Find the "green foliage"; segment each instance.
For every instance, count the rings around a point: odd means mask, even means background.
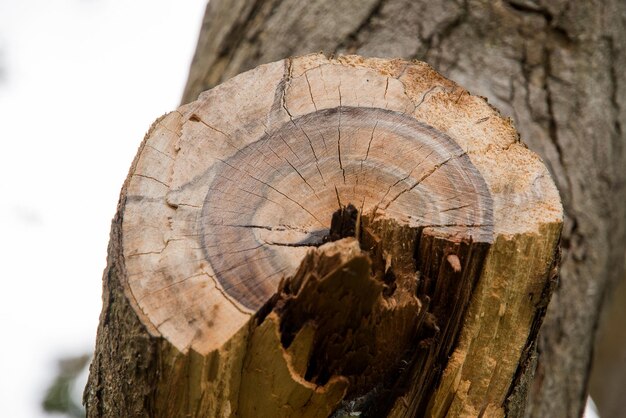
[[[59,369],[58,374],[54,381],[47,390],[44,398],[42,402],[42,407],[46,412],[55,413],[64,413],[73,418],[80,418],[85,417],[85,412],[83,406],[72,397],[72,391],[76,384],[77,379],[80,374],[89,363],[90,356],[86,355],[76,357],[72,357],[64,358],[59,360]]]

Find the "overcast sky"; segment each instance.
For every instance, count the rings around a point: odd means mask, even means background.
[[[153,120],[178,105],[197,38],[206,0],[163,1],[159,0],[0,0],[0,364],[0,417],[33,418],[46,416],[40,409],[41,394],[54,376],[57,357],[92,351],[101,305],[101,276],[105,265],[110,221],[114,214],[119,192],[140,141]]]

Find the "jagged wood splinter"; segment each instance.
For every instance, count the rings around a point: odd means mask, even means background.
[[[522,404],[537,333],[553,284],[562,211],[557,191],[543,163],[519,141],[514,127],[488,104],[419,62],[311,55],[260,66],[202,94],[198,100],[160,118],[146,136],[124,186],[112,231],[104,293],[104,305],[86,398],[88,416],[323,417],[360,413],[362,417],[502,417]]]

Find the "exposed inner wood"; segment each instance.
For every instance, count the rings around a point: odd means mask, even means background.
[[[468,238],[434,236],[420,228],[402,226],[392,221],[373,221],[365,217],[357,242],[350,238],[339,241],[333,246],[326,245],[306,256],[295,275],[281,284],[277,297],[271,299],[271,308],[277,315],[283,348],[288,351],[300,332],[312,327],[313,338],[303,359],[297,360],[307,366],[298,371],[301,378],[323,387],[333,375],[347,378],[349,383],[343,402],[336,407],[336,414],[359,411],[362,417],[387,416],[398,396],[407,395],[412,386],[420,389],[409,393],[407,404],[419,416],[424,415],[433,391],[458,336],[462,316],[469,303],[471,292],[481,270],[489,244],[473,242]],[[334,220],[347,210],[339,210],[332,215]],[[258,320],[262,323],[267,314],[267,306]]]
[[[333,213],[329,233],[323,237],[323,242],[335,241],[342,238],[358,236],[360,229],[360,219],[361,215],[358,211],[355,206],[350,203],[346,207],[342,206]]]
[[[490,241],[493,228],[491,197],[485,183],[463,150],[447,136],[411,118],[398,113],[376,108],[340,106],[315,112],[290,120],[276,130],[240,150],[233,157],[216,163],[214,178],[208,189],[200,221],[203,250],[225,292],[237,303],[255,311],[273,295],[281,278],[293,274],[308,246],[318,245],[329,232],[329,214],[349,203],[357,205],[362,214],[384,215],[412,226],[428,226],[443,233],[471,236],[478,241]]]
[[[563,215],[557,191],[540,159],[519,143],[515,129],[481,98],[475,97],[421,63],[342,57],[335,61],[314,54],[266,65],[232,79],[157,121],[144,141],[122,194],[119,269],[126,300],[152,338],[159,341],[159,377],[152,402],[156,416],[184,413],[194,416],[269,416],[325,416],[358,410],[362,416],[500,416],[532,330],[540,323]]]

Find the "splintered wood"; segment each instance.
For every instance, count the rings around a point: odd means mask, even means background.
[[[154,373],[152,385],[141,393],[151,416],[324,417],[357,414],[362,417],[504,417],[526,370],[551,289],[563,214],[558,193],[542,161],[519,141],[514,127],[480,97],[473,96],[423,63],[346,56],[331,60],[319,54],[262,65],[202,94],[197,100],[157,120],[142,144],[122,194],[118,216],[119,248],[112,245],[109,269],[115,269],[125,299],[146,331],[144,342],[158,361],[141,373]],[[119,345],[131,344],[120,335]],[[101,324],[100,334],[112,332]]]

